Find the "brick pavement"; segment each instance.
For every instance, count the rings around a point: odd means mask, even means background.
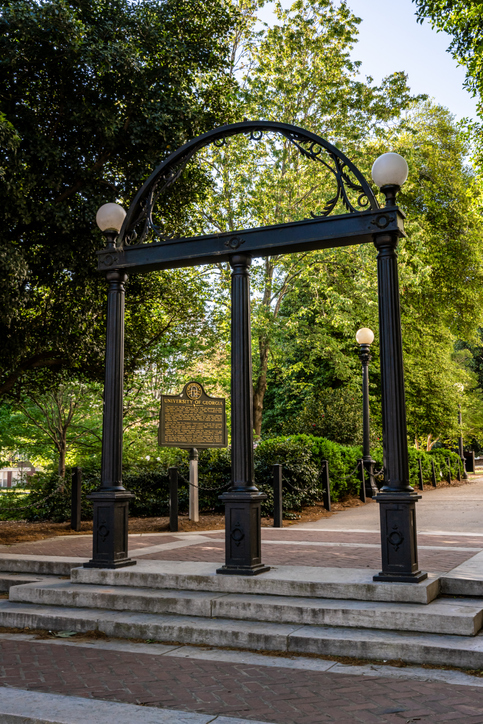
[[[262,528],[262,552],[264,562],[270,565],[301,565],[349,568],[377,568],[381,565],[378,533],[357,533],[334,531],[313,531],[301,529],[278,529]],[[88,559],[92,552],[92,541],[90,536],[81,537],[67,536],[20,544],[0,548],[0,558],[2,550],[11,554],[77,556]],[[142,560],[201,561],[219,564],[224,561],[224,545],[223,530],[210,533],[201,533],[208,541],[169,550],[160,551],[141,556]],[[447,572],[475,555],[476,551],[428,550],[420,547],[419,552],[420,566],[426,570],[437,572]],[[419,536],[419,546],[443,546],[447,548],[474,548],[483,549],[483,537],[471,537],[452,535],[422,535]],[[129,549],[133,558],[144,548],[167,543],[186,542],[186,537],[163,534],[146,534],[129,536]],[[351,543],[351,547],[310,545],[318,542]],[[358,543],[375,545],[373,548],[358,547]],[[288,545],[290,541],[294,542],[294,546]],[[263,541],[271,541],[266,546]]]
[[[237,716],[249,720],[260,720],[277,724],[399,724],[417,722],[424,724],[483,724],[483,688],[413,680],[338,674],[327,672],[298,670],[242,663],[233,663],[159,656],[147,654],[26,641],[9,640],[0,641],[0,685],[31,690],[182,710],[213,715]]]
[[[353,547],[348,548],[325,546],[321,547],[306,545],[262,546],[262,561],[268,565],[292,565],[349,568],[369,568],[374,569],[381,566],[380,548],[361,548],[355,543]],[[201,543],[188,547],[166,551],[161,551],[141,556],[143,560],[198,561],[220,563],[224,561],[224,542],[214,540],[207,543]],[[440,572],[448,572],[473,556],[476,552],[452,551],[431,551],[419,550],[419,565],[425,570]]]

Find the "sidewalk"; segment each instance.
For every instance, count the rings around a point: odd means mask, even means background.
[[[198,724],[216,721],[220,724],[237,724],[217,717],[222,717],[277,724],[323,724],[332,722],[342,724],[400,724],[420,721],[425,724],[483,724],[483,682],[455,672],[440,672],[410,667],[406,669],[392,668],[392,676],[383,675],[390,667],[367,666],[351,668],[334,662],[318,659],[279,658],[241,652],[221,652],[189,647],[152,646],[157,653],[146,653],[147,645],[119,641],[117,650],[109,649],[109,641],[90,644],[61,643],[56,641],[27,641],[12,636],[0,636],[0,655],[5,663],[0,668],[0,684],[19,689],[19,700],[23,701],[25,690],[131,704],[146,707],[158,707],[210,716],[198,719]],[[423,681],[439,674],[447,675],[448,681]],[[173,712],[172,719],[159,720],[177,724]],[[77,699],[72,699],[73,711],[79,704]],[[103,721],[122,721],[117,716]],[[85,723],[90,721],[87,708]],[[325,669],[338,668],[337,673]]]

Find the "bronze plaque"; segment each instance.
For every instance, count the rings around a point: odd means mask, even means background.
[[[225,400],[221,398],[213,398],[208,396],[199,382],[189,382],[185,386],[181,394],[177,396],[163,395],[161,401],[160,422],[158,436],[158,442],[160,446],[171,446],[181,448],[219,448],[228,446],[225,406]]]

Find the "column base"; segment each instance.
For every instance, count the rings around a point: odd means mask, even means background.
[[[419,573],[411,574],[407,576],[392,574],[386,574],[383,572],[381,572],[377,575],[373,576],[373,581],[386,582],[418,583],[428,578],[428,573],[419,571]]]
[[[419,583],[427,578],[427,573],[419,571],[416,532],[416,517],[415,504],[422,496],[414,492],[388,492],[379,492],[375,499],[380,505],[382,571],[377,575],[373,577],[373,581],[386,582],[396,582]]]
[[[232,575],[243,575],[252,576],[269,571],[270,567],[262,564],[261,557],[261,502],[266,499],[266,494],[255,492],[228,492],[218,497],[225,503],[225,565],[216,570],[217,574]]]
[[[227,566],[225,565],[215,571],[217,574],[232,575],[257,575],[269,571],[270,567],[262,564],[258,564],[260,565],[250,567],[250,566],[239,567],[233,566]]]
[[[87,568],[100,568],[115,569],[136,564],[136,561],[128,557],[128,504],[135,496],[127,491],[104,491],[100,490],[86,497],[93,502],[94,510],[93,533],[93,558],[83,566]]]

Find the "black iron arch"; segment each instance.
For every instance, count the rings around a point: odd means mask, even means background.
[[[340,200],[349,213],[359,213],[363,211],[377,211],[380,207],[366,179],[356,166],[337,148],[321,137],[309,131],[290,124],[268,121],[245,121],[219,127],[199,136],[180,147],[166,158],[153,172],[138,192],[130,206],[118,238],[118,247],[143,244],[151,230],[156,235],[158,243],[172,239],[154,226],[152,218],[153,209],[157,199],[169,187],[175,183],[188,163],[198,151],[212,144],[218,147],[225,145],[229,137],[244,134],[251,140],[258,141],[262,139],[265,133],[276,133],[288,139],[298,150],[306,158],[323,164],[329,172],[333,174],[337,186],[335,194],[325,205],[320,214],[311,214],[313,219],[324,218],[330,215]],[[357,209],[349,199],[347,187],[358,194]],[[354,181],[349,174],[353,174]]]

